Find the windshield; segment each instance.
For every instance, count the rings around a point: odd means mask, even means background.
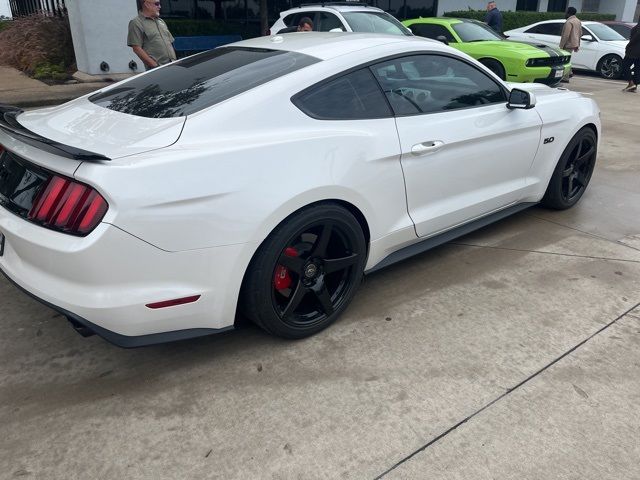
[[[596,36],[599,40],[606,41],[611,41],[626,40],[623,36],[608,26],[603,24],[588,24],[588,29],[592,31]]]
[[[165,118],[185,116],[211,106],[274,79],[320,61],[317,58],[294,52],[249,48],[222,47],[183,59],[161,68],[146,73],[113,88],[89,97],[90,101],[103,107],[123,113],[150,118]]]
[[[489,41],[502,40],[504,39],[489,27],[478,23],[470,22],[464,22],[460,23],[451,24],[455,32],[456,32],[463,42]]]
[[[380,33],[385,34],[407,35],[411,36],[413,34],[397,20],[389,14],[382,12],[368,12],[358,11],[356,12],[341,12],[348,24],[354,32]]]

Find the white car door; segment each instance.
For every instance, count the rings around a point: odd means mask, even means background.
[[[582,27],[582,37],[579,50],[572,53],[572,66],[584,69],[595,70],[598,61],[602,55],[602,50],[601,45],[597,38],[588,28]],[[590,36],[593,40],[588,40],[584,35]]]
[[[506,108],[507,93],[503,86],[477,67],[460,59],[444,55],[423,54],[393,59],[371,67],[394,109],[402,153],[401,161],[405,177],[408,210],[420,237],[429,236],[513,204],[522,198],[526,177],[540,143],[541,119],[535,110],[510,110]]]

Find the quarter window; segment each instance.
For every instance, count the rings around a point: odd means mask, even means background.
[[[308,115],[314,118],[325,120],[350,120],[383,118],[392,116],[389,106],[371,73],[368,69],[362,69],[310,88],[295,96],[293,100],[295,105]]]
[[[381,85],[396,115],[410,115],[440,112],[506,102],[506,96],[502,87],[482,71],[460,60],[451,57],[438,55],[419,55],[391,60],[371,67],[374,74]]]

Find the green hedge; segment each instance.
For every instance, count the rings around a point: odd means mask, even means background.
[[[10,21],[6,21],[0,20],[0,31],[4,30],[6,28],[10,25]]]
[[[164,19],[170,31],[174,37],[183,36],[231,35],[236,34],[241,35],[243,39],[251,38],[260,36],[260,27],[259,23],[250,23],[214,20],[169,19]]]
[[[513,29],[529,25],[541,21],[555,19],[564,18],[564,13],[560,12],[538,12],[520,11],[516,12],[508,11],[502,11],[503,19],[503,31],[507,31]],[[443,13],[445,17],[468,18],[484,21],[487,12],[483,10],[478,11],[470,10],[465,11],[455,11]],[[604,20],[615,20],[615,15],[611,14],[585,13],[578,13],[578,18],[582,20],[593,20],[597,21]]]

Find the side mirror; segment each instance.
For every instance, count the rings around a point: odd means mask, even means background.
[[[536,99],[533,93],[518,89],[514,88],[510,93],[509,98],[507,105],[507,109],[530,109],[536,106]]]
[[[586,34],[581,36],[581,40],[584,41],[588,42],[592,42],[596,41],[594,37],[593,36],[589,34]]]
[[[450,44],[449,43],[447,39],[444,35],[440,35],[436,37],[436,40],[441,42],[445,44],[446,45]]]

